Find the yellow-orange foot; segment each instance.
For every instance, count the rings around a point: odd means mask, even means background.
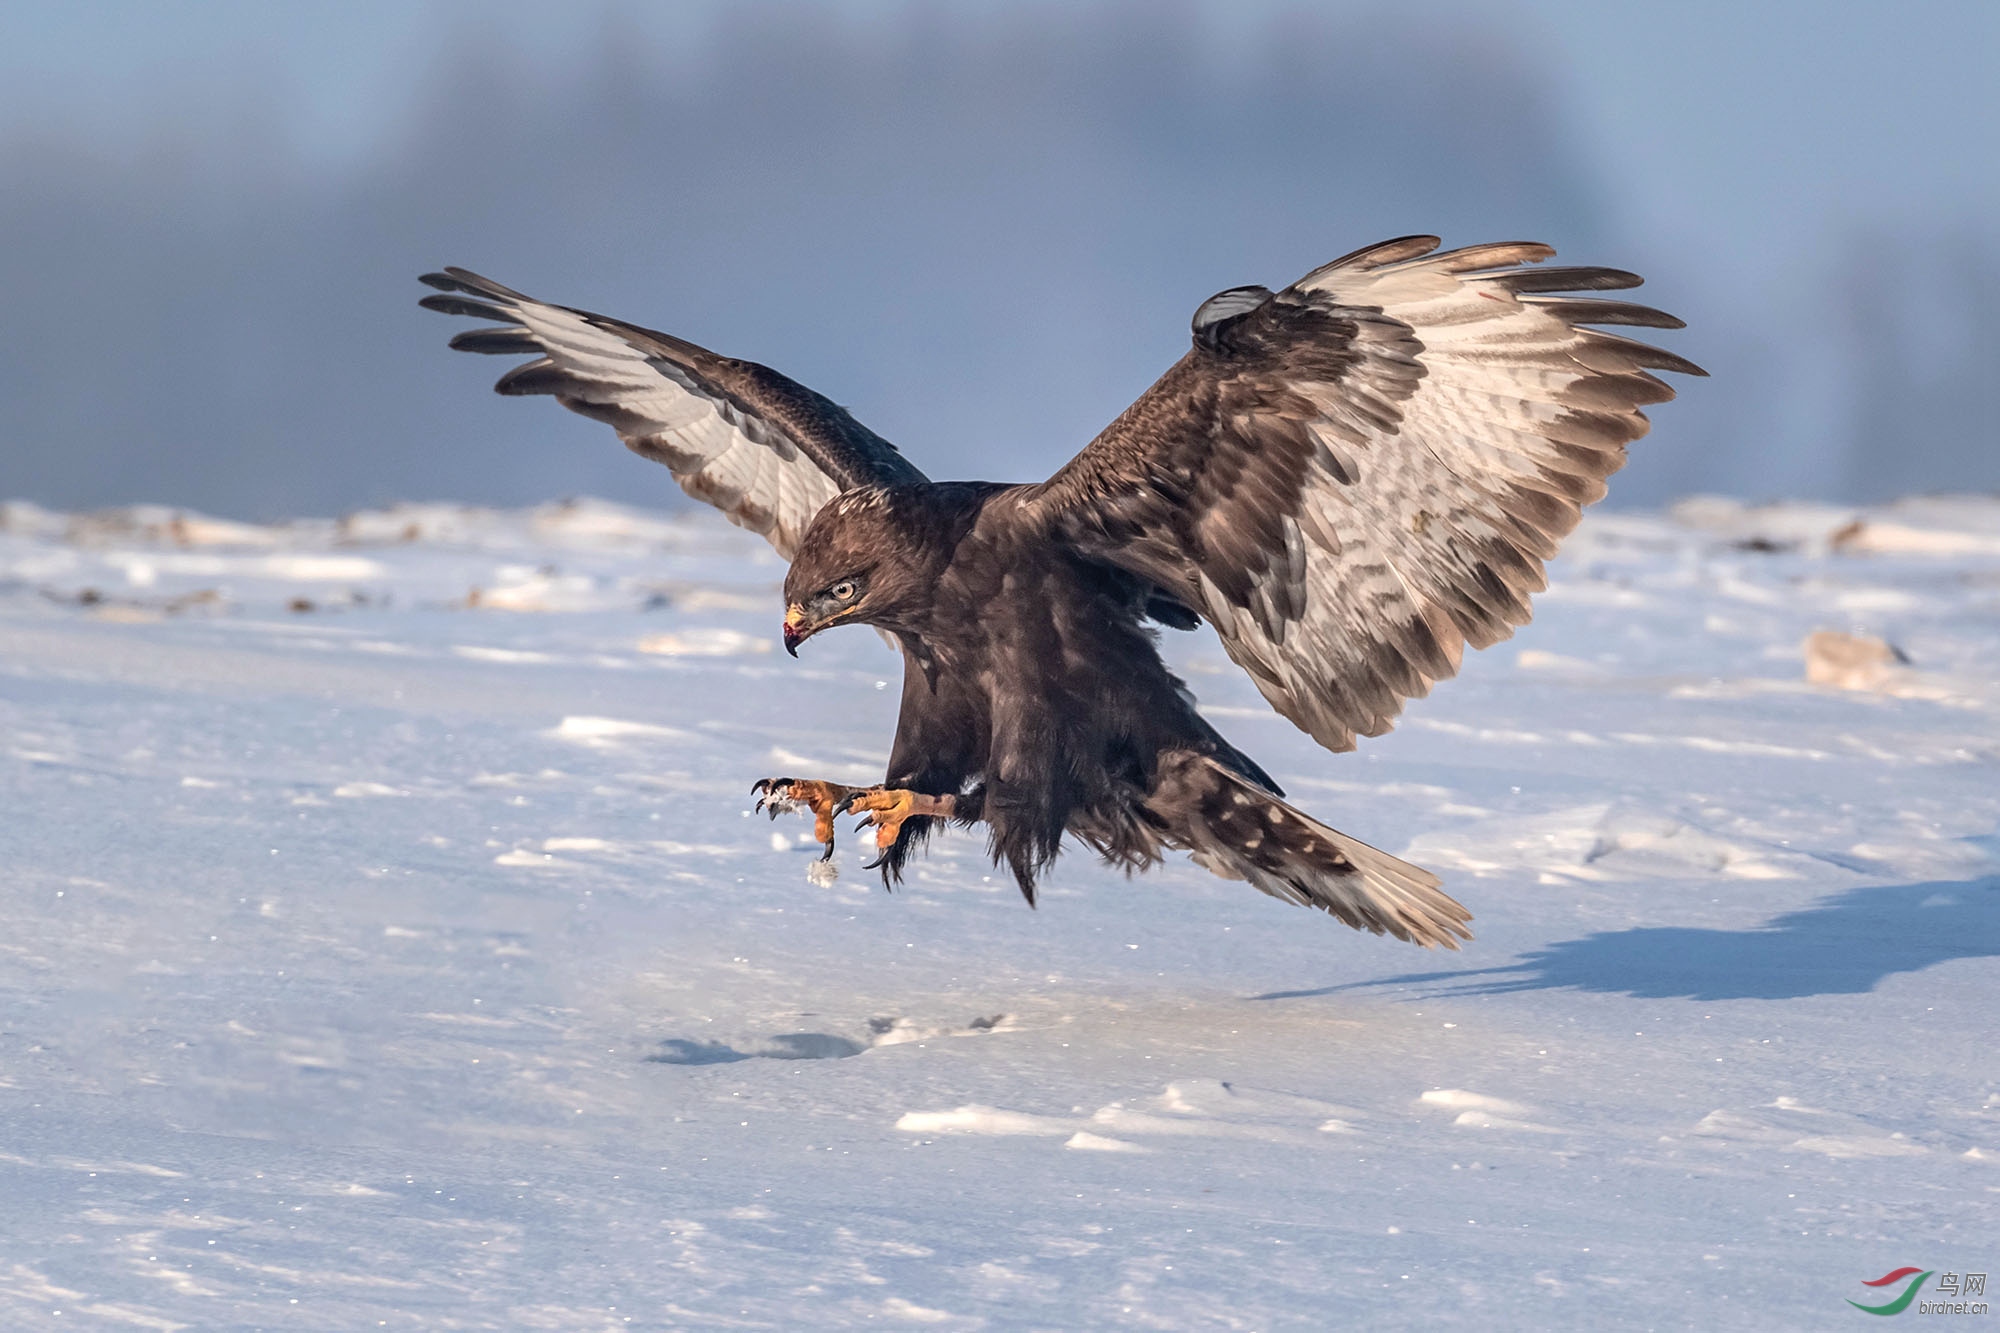
[[[921,816],[951,818],[955,811],[955,796],[933,796],[905,789],[870,788],[856,791],[846,799],[845,808],[850,812],[865,812],[861,827],[875,827],[877,852],[885,853],[895,844],[902,825],[908,819]]]
[[[815,821],[815,837],[824,845],[823,860],[831,860],[834,850],[834,815],[848,808],[848,802],[865,790],[827,781],[786,778],[766,778],[753,784],[752,790],[759,794],[755,809],[767,811],[773,820],[780,814],[803,808],[812,810]]]

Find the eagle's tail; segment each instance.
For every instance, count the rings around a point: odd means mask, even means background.
[[[1439,877],[1325,826],[1209,756],[1182,751],[1162,758],[1158,782],[1145,805],[1200,865],[1223,877],[1243,879],[1268,895],[1326,911],[1350,926],[1424,945],[1457,949],[1460,940],[1470,940],[1468,910],[1439,889]]]

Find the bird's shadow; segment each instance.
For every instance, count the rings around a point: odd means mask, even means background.
[[[1436,994],[1476,995],[1563,988],[1652,999],[1791,999],[1817,995],[1866,993],[1889,976],[1953,960],[2000,956],[2000,875],[1968,881],[1866,887],[1837,894],[1748,931],[1646,926],[1554,943],[1504,967],[1411,973],[1307,990],[1275,992],[1253,997],[1258,1000],[1301,998],[1375,986],[1421,984],[1441,987]]]
[[[835,1034],[807,1032],[775,1035],[761,1049],[741,1050],[722,1043],[679,1039],[661,1040],[658,1051],[644,1057],[647,1062],[678,1065],[712,1065],[756,1059],[796,1060],[846,1058],[864,1053],[869,1047],[857,1041]]]

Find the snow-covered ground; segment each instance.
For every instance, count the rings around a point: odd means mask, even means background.
[[[837,884],[811,886],[806,821],[750,818],[750,781],[774,773],[876,778],[894,725],[896,659],[867,631],[823,635],[795,663],[776,650],[781,565],[707,512],[667,517],[591,502],[506,514],[427,507],[261,529],[145,509],[85,517],[0,509],[0,1328],[281,1329],[1662,1327],[1829,1328],[1889,1270],[2000,1271],[2000,501],[1934,500],[1867,512],[1689,502],[1670,516],[1595,516],[1570,543],[1534,625],[1411,708],[1395,734],[1333,757],[1271,713],[1208,637],[1171,636],[1171,649],[1217,723],[1329,823],[1438,870],[1475,915],[1476,944],[1442,955],[1364,935],[1182,864],[1131,882],[1072,853],[1031,912],[968,835],[945,837],[904,892],[885,895],[846,834]],[[1815,630],[1880,636],[1908,656],[1809,684],[1800,645]]]

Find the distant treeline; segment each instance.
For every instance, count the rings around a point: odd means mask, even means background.
[[[862,23],[788,5],[724,9],[689,53],[610,25],[595,60],[557,77],[468,10],[463,37],[439,50],[407,124],[340,169],[310,166],[272,126],[271,93],[247,93],[227,128],[163,102],[138,151],[24,126],[0,136],[0,492],[68,509],[148,499],[259,519],[433,496],[512,505],[582,491],[656,505],[673,491],[594,426],[540,403],[502,402],[485,391],[503,365],[447,354],[448,322],[416,310],[417,272],[457,262],[551,300],[597,308],[776,366],[848,405],[935,474],[1027,479],[1055,468],[1180,354],[1194,305],[1226,285],[1283,282],[1346,249],[1402,232],[1439,231],[1450,241],[1545,238],[1579,261],[1650,266],[1649,298],[1689,315],[1668,262],[1698,268],[1699,256],[1631,256],[1601,222],[1607,211],[1564,131],[1539,57],[1496,28],[1348,14],[1274,21],[1260,39],[1220,57],[1185,11],[1149,4],[986,12],[911,9],[904,21]],[[1941,485],[1907,428],[1941,441],[1974,419],[1970,378],[1939,388],[1936,358],[1881,352],[1908,343],[1897,268],[1874,266],[1827,329],[1803,331],[1863,365],[1852,418],[1899,469]],[[1672,460],[1636,466],[1624,500],[1659,500],[1672,488],[1756,489],[1748,426],[1780,409],[1746,409],[1784,377],[1719,372],[1670,408]],[[1696,327],[1677,349],[1756,368],[1775,338]],[[1829,455],[1826,493],[1892,492],[1874,463]],[[1995,266],[1962,256],[1992,294]]]

